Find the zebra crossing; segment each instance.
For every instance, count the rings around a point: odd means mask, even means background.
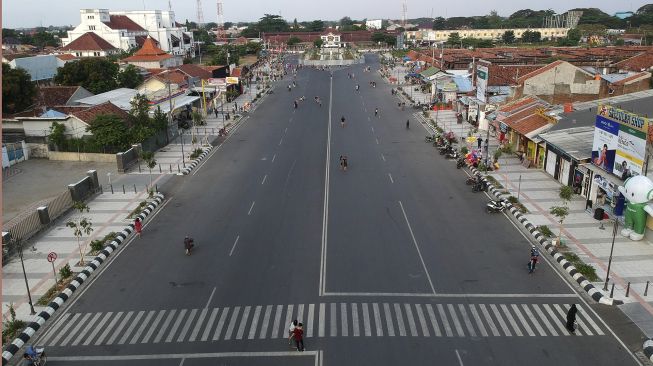
[[[295,318],[304,323],[306,338],[353,337],[526,337],[570,336],[565,326],[567,311],[571,305],[552,303],[535,304],[499,303],[477,304],[430,303],[422,304],[375,302],[371,303],[332,303],[244,306],[184,309],[149,310],[85,313],[67,313],[60,318],[38,343],[47,346],[95,346],[137,344],[277,339],[285,337],[288,324]],[[602,336],[605,332],[586,309],[579,305],[576,336]]]

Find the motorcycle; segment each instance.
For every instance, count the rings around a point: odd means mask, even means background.
[[[435,142],[436,138],[436,136],[434,135],[429,135],[431,136],[426,136],[425,138],[425,142],[428,143]]]
[[[459,155],[457,151],[455,150],[451,151],[450,151],[445,154],[446,158],[451,159],[458,159],[459,157]]]
[[[483,181],[479,179],[472,187],[472,192],[480,192],[485,191],[487,190],[487,186]]]
[[[24,353],[23,358],[30,361],[32,365],[37,366],[45,366],[46,362],[47,362],[47,358],[44,347],[41,347],[29,345]]]
[[[498,213],[503,211],[507,208],[507,204],[502,200],[493,200],[489,202],[488,202],[486,206],[486,212],[489,213]]]
[[[447,153],[447,152],[451,152],[454,151],[451,145],[444,145],[438,148],[439,150],[440,155],[443,155]]]
[[[478,179],[477,180],[476,176],[469,176],[466,181],[466,185],[473,185],[477,183]]]
[[[459,157],[457,160],[456,166],[459,170],[461,168],[465,165],[465,161],[464,157]]]

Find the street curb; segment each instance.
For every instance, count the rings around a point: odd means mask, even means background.
[[[537,230],[536,226],[531,223],[517,208],[504,198],[501,192],[495,188],[493,184],[475,168],[469,165],[470,169],[474,175],[480,177],[487,186],[489,191],[497,198],[505,202],[511,214],[531,235],[562,267],[596,302],[607,305],[618,305],[624,302],[607,297],[584,277],[570,262],[566,260],[562,254],[556,250],[554,245],[549,242],[544,235]]]
[[[648,359],[652,362],[653,362],[653,339],[648,339],[650,340],[645,341],[643,345],[643,352]]]
[[[184,175],[188,175],[199,163],[202,160],[206,157],[213,148],[213,146],[209,146],[204,148],[204,152],[197,158],[192,161],[189,165],[183,169],[182,170],[181,174]]]
[[[130,222],[121,232],[117,233],[117,238],[105,247],[72,281],[46,308],[37,315],[35,320],[28,325],[22,332],[2,353],[2,365],[6,365],[9,361],[46,321],[51,318],[55,311],[61,307],[65,301],[72,297],[73,294],[110,255],[134,232],[134,224]],[[156,207],[160,205],[164,198],[163,194],[157,193],[153,202],[150,202],[148,205],[138,216],[142,221],[153,212]]]

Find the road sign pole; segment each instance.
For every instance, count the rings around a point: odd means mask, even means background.
[[[58,283],[58,281],[55,268],[54,262],[55,261],[51,262],[53,271],[53,273],[55,281],[55,289]]]

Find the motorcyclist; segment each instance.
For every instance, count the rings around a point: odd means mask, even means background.
[[[534,270],[539,259],[539,253],[538,249],[534,246],[532,246],[530,252],[529,269],[529,273],[533,273]]]
[[[191,251],[194,245],[194,240],[188,236],[186,236],[184,240],[184,246],[186,253],[186,255],[190,255],[191,253]]]
[[[408,119],[406,122],[406,129],[409,129],[410,127],[410,123]]]

